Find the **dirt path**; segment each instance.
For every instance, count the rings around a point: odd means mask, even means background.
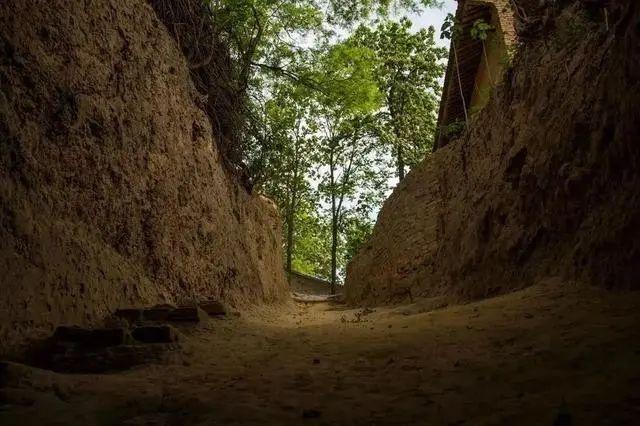
[[[69,376],[37,371],[27,372],[19,387],[3,392],[5,403],[0,410],[0,425],[53,424],[205,425],[230,424],[313,424],[336,425],[366,424],[475,425],[553,425],[560,412],[569,412],[574,425],[633,425],[640,415],[640,293],[611,294],[593,288],[575,287],[568,288],[547,284],[490,300],[425,312],[440,302],[425,300],[412,305],[363,311],[327,304],[297,304],[249,313],[240,319],[214,320],[190,334],[182,359],[165,365],[147,365],[124,373],[96,376]]]

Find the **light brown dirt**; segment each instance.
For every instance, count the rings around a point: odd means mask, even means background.
[[[556,26],[520,49],[515,64],[485,109],[472,120],[468,133],[428,157],[400,183],[381,210],[372,237],[348,266],[345,289],[349,302],[377,304],[418,295],[448,295],[467,299],[480,298],[519,289],[546,277],[558,275],[611,288],[638,288],[640,281],[640,122],[640,10],[639,2],[609,1],[610,25],[606,27],[601,9],[585,10],[586,2],[565,1],[550,10]],[[571,5],[558,15],[561,5]]]
[[[640,347],[638,293],[611,293],[596,288],[550,282],[539,284],[522,291],[484,301],[432,310],[432,301],[424,298],[412,305],[378,308],[372,312],[325,304],[292,305],[287,309],[254,311],[240,319],[212,321],[208,326],[190,333],[189,346],[181,364],[150,365],[127,372],[98,376],[68,376],[49,373],[19,373],[2,395],[10,402],[0,410],[1,425],[95,424],[202,425],[230,424],[419,425],[552,425],[563,405],[576,425],[633,425],[640,414]]]
[[[203,298],[216,298],[240,306],[252,303],[278,301],[287,295],[282,268],[279,219],[272,203],[243,189],[225,172],[209,121],[199,106],[203,103],[193,86],[181,52],[145,0],[46,0],[2,0],[0,10],[0,354],[13,351],[26,337],[43,334],[59,323],[95,324],[118,307],[166,302],[178,303]]]

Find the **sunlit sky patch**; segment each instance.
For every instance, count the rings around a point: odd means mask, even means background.
[[[454,0],[443,0],[441,8],[434,7],[426,9],[420,14],[412,14],[408,15],[416,30],[432,26],[434,27],[436,31],[438,44],[444,47],[448,47],[448,40],[440,40],[440,28],[448,12],[454,14],[458,3]]]

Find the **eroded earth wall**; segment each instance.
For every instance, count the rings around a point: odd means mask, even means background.
[[[175,43],[144,0],[2,0],[0,10],[0,353],[29,337],[62,322],[88,324],[98,321],[117,307],[162,302],[178,303],[200,298],[218,298],[237,304],[279,300],[286,294],[286,282],[282,270],[279,220],[272,202],[248,193],[226,174],[207,117],[198,106],[201,101],[192,86],[185,61]]]
[[[640,3],[621,1],[608,2],[608,24],[599,2],[562,2],[564,9],[546,11],[544,22],[520,49],[512,68],[486,108],[471,121],[470,130],[449,145],[436,151],[406,177],[385,203],[370,240],[348,266],[345,292],[351,302],[381,303],[418,295],[453,295],[465,298],[483,297],[523,287],[545,277],[558,276],[613,288],[640,288]],[[589,10],[583,5],[596,5]]]

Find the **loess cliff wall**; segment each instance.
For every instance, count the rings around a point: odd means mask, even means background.
[[[353,303],[383,303],[411,296],[447,295],[466,299],[484,297],[520,288],[552,275],[620,289],[640,289],[640,94],[640,3],[621,1],[608,2],[608,27],[600,2],[561,2],[564,7],[546,11],[536,36],[520,47],[516,60],[487,106],[472,121],[466,134],[428,157],[400,183],[383,207],[370,240],[347,267],[346,296]]]
[[[199,96],[194,89],[182,54],[145,0],[5,0],[0,5],[0,353],[11,350],[28,337],[35,336],[62,322],[88,324],[98,322],[117,307],[165,302],[178,303],[201,298],[218,298],[236,305],[281,300],[287,292],[281,259],[280,225],[274,204],[264,198],[248,193],[226,173]]]

